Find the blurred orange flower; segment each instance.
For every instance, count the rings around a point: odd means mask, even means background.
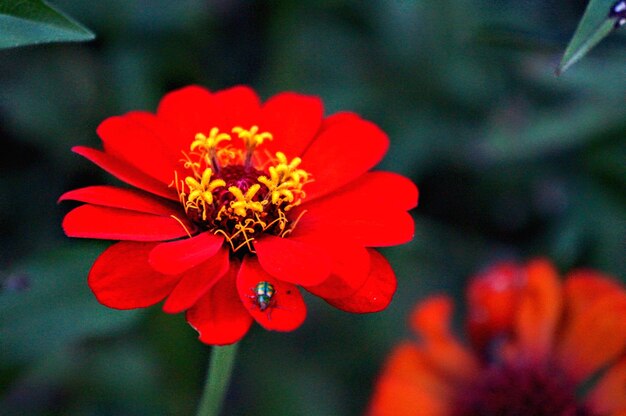
[[[626,416],[626,289],[619,282],[596,271],[580,270],[571,272],[562,284],[554,267],[548,260],[536,259],[525,265],[510,263],[497,264],[474,278],[468,287],[466,328],[471,347],[465,346],[453,334],[450,327],[453,308],[452,300],[445,296],[433,297],[417,305],[410,319],[411,328],[419,338],[419,342],[405,341],[392,352],[376,385],[368,411],[369,416],[393,415],[462,416],[482,415]]]

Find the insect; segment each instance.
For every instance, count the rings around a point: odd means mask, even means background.
[[[620,0],[613,5],[609,14],[609,17],[616,18],[615,27],[616,29],[626,25],[626,0]]]
[[[275,290],[274,286],[270,283],[266,281],[259,281],[253,289],[252,287],[253,295],[249,296],[254,302],[260,311],[264,311],[268,308],[271,307],[274,301]]]

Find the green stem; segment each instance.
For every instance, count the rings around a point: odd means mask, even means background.
[[[218,416],[228,387],[232,372],[238,344],[234,344],[222,347],[214,346],[211,353],[210,363],[207,372],[206,380],[200,404],[197,412],[197,416]]]

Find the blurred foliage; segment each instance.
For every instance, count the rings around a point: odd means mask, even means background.
[[[46,4],[41,0],[0,0],[0,48],[5,48],[50,42],[73,41],[82,41],[94,39],[94,34],[73,20]]]
[[[15,266],[15,271],[4,277],[3,290],[0,294],[0,358],[3,363],[22,363],[37,359],[77,339],[103,334],[125,328],[135,321],[137,315],[136,311],[120,313],[100,307],[82,280],[76,279],[76,275],[85,274],[103,247],[99,244],[94,251],[93,247],[84,246],[49,252],[23,266]]]
[[[413,304],[431,294],[445,291],[461,298],[466,279],[485,265],[503,258],[551,257],[562,271],[585,265],[624,278],[626,230],[626,139],[624,31],[619,29],[561,77],[553,76],[556,66],[585,9],[586,2],[525,0],[385,1],[326,0],[317,2],[220,0],[216,1],[114,0],[103,2],[57,0],[54,4],[95,30],[99,38],[88,44],[58,44],[0,51],[0,135],[2,142],[0,218],[0,413],[26,415],[189,415],[195,410],[210,349],[200,343],[181,315],[169,316],[154,307],[142,312],[112,311],[98,305],[85,283],[90,263],[106,244],[65,239],[59,224],[71,204],[56,205],[57,196],[70,189],[114,180],[68,150],[75,144],[100,146],[94,128],[106,117],[136,109],[154,110],[163,93],[194,82],[216,90],[240,83],[254,86],[264,98],[286,89],[322,96],[328,113],[352,109],[381,126],[391,136],[391,149],[380,167],[411,176],[420,188],[420,205],[414,212],[417,235],[412,243],[383,250],[398,274],[399,288],[393,303],[384,313],[353,316],[333,309],[315,297],[307,296],[309,315],[303,327],[292,333],[270,333],[255,327],[242,342],[224,414],[325,415],[358,415],[366,404],[378,369],[391,346],[408,334],[404,323]]]

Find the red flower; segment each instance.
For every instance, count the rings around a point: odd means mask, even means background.
[[[523,266],[512,263],[498,264],[475,278],[468,287],[468,317],[466,323],[472,349],[463,346],[450,331],[452,300],[443,296],[431,298],[417,306],[411,317],[411,327],[420,338],[420,342],[407,341],[396,348],[389,358],[377,384],[369,409],[369,415],[488,416],[502,415],[565,416],[626,416],[626,290],[619,282],[591,270],[581,270],[571,273],[562,285],[559,281],[556,270],[547,260],[535,260]]]
[[[242,339],[254,319],[268,330],[291,331],[304,321],[306,310],[298,285],[340,309],[357,313],[381,311],[389,304],[396,288],[395,277],[387,261],[371,247],[389,246],[407,242],[413,237],[413,221],[407,211],[417,205],[417,189],[407,178],[388,172],[368,172],[384,155],[389,144],[386,135],[375,125],[347,112],[324,117],[320,99],[292,93],[278,94],[262,104],[254,92],[245,86],[212,93],[200,87],[192,86],[165,95],[156,113],[134,112],[105,120],[97,129],[105,151],[76,146],[73,150],[119,179],[139,189],[125,189],[108,186],[93,186],[68,192],[59,199],[86,202],[66,215],[62,226],[68,236],[120,240],[99,256],[89,274],[89,285],[102,305],[120,309],[146,307],[166,299],[162,309],[170,314],[186,311],[186,320],[197,330],[203,343],[230,344]]]

